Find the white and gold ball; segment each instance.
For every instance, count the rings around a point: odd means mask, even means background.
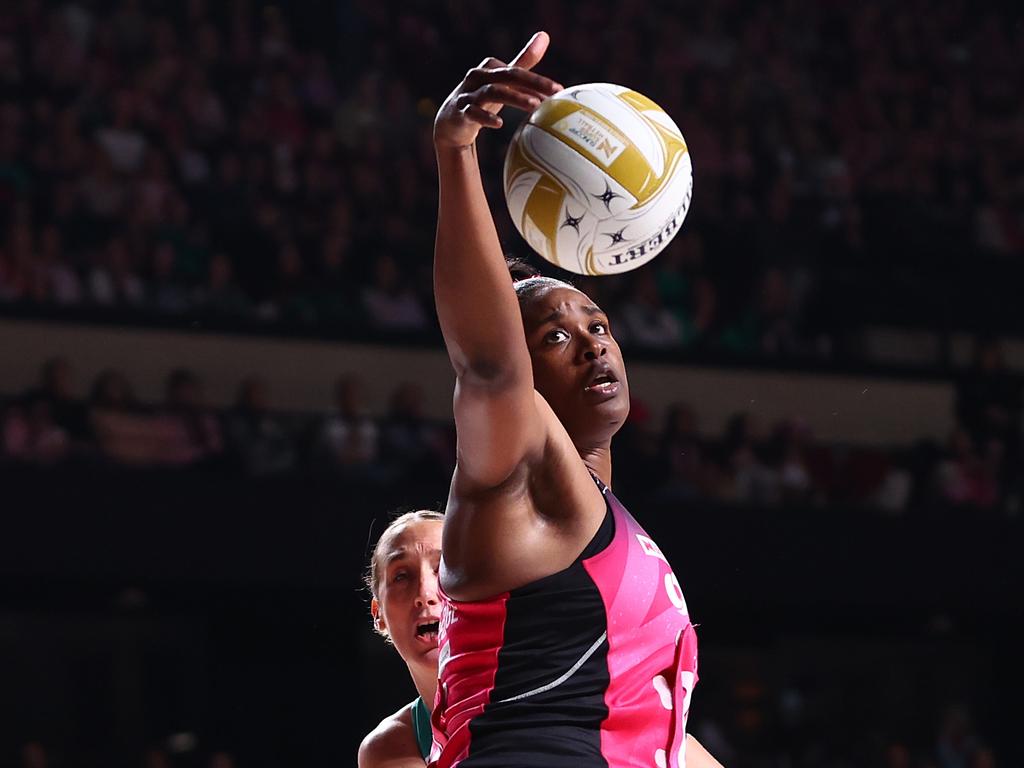
[[[508,149],[504,172],[505,197],[514,224],[531,247],[546,260],[566,270],[585,275],[607,275],[633,270],[654,258],[679,231],[688,210],[692,192],[692,165],[686,143],[677,125],[656,103],[636,91],[614,84],[596,83],[573,86],[544,101],[515,132]]]

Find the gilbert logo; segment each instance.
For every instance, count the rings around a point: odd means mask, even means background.
[[[610,166],[626,147],[626,143],[616,130],[594,115],[579,109],[557,121],[552,127],[553,131],[565,137],[585,150],[606,167]]]

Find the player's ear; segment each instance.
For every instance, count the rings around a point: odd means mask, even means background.
[[[372,598],[370,609],[375,631],[385,636],[388,634],[385,622],[380,608],[380,604],[377,598]]]

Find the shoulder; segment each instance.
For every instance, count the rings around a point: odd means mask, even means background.
[[[420,754],[412,723],[410,705],[405,705],[400,710],[381,721],[363,740],[359,747],[358,758],[358,768],[406,768],[406,766],[423,766],[424,762]]]

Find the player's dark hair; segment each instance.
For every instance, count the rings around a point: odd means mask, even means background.
[[[520,303],[531,298],[540,290],[546,288],[574,288],[570,283],[543,275],[528,262],[518,257],[506,257],[506,263],[513,281],[513,286]]]

